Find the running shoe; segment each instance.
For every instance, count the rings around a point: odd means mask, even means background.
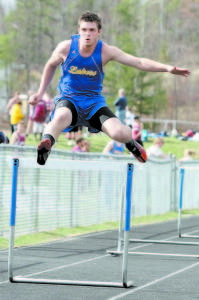
[[[41,165],[45,165],[47,159],[50,153],[51,149],[51,143],[50,139],[47,138],[47,139],[42,140],[39,144],[37,148],[37,163]]]
[[[134,146],[132,150],[131,151],[131,152],[133,155],[139,162],[144,163],[147,161],[147,154],[145,150],[139,143],[134,140],[133,139],[134,145]]]

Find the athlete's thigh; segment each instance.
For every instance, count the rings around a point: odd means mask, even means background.
[[[105,107],[101,107],[91,118],[89,121],[90,125],[94,128],[95,128],[100,131],[103,131],[103,125],[107,120],[116,118],[116,117],[110,109],[106,106]]]
[[[62,100],[58,100],[55,105],[55,110],[54,115],[55,117],[61,115],[63,113],[65,114],[66,118],[70,118],[72,119],[71,124],[73,127],[77,122],[77,120],[78,116],[76,108],[74,104],[70,101],[66,99],[60,99]]]

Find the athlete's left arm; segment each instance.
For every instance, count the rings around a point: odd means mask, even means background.
[[[190,75],[190,71],[188,69],[178,68],[175,66],[168,65],[160,63],[156,61],[145,58],[139,58],[124,52],[120,49],[116,47],[105,44],[103,48],[102,58],[103,58],[105,64],[110,61],[113,60],[125,65],[136,68],[140,70],[152,72],[168,72],[177,75],[185,76],[186,77]]]

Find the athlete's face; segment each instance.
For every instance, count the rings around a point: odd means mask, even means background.
[[[97,41],[101,33],[101,30],[98,30],[97,24],[94,22],[86,22],[82,21],[81,23],[80,21],[78,32],[79,30],[80,38],[81,42],[86,46],[93,46]]]

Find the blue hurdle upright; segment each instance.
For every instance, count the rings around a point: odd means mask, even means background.
[[[178,218],[178,236],[175,237],[178,238],[184,237],[195,238],[199,238],[199,236],[189,235],[184,234],[183,236],[181,233],[181,226],[183,198],[183,194],[184,178],[185,172],[184,168],[180,168],[180,186],[179,197]],[[122,198],[121,205],[120,218],[118,234],[118,245],[116,250],[108,250],[107,252],[112,255],[116,256],[119,255],[124,254],[123,245],[123,216],[124,202]],[[179,245],[193,245],[198,246],[199,242],[184,242],[177,240],[162,240],[140,239],[130,239],[128,235],[128,241],[134,243],[164,244]],[[134,254],[143,255],[156,255],[175,256],[183,257],[181,256],[190,257],[194,257],[198,258],[198,255],[194,255],[172,254],[168,254],[170,253],[163,254],[157,253],[135,252],[129,252],[129,254],[131,254],[136,255]]]
[[[20,161],[23,161],[23,159],[14,158],[12,166],[13,169],[12,174],[12,193],[11,197],[10,220],[10,237],[9,246],[8,269],[9,282],[22,283],[56,284],[65,285],[92,286],[111,287],[123,287],[128,288],[133,286],[133,281],[127,281],[128,252],[129,236],[130,227],[131,205],[132,182],[133,174],[133,164],[129,163],[127,164],[126,183],[126,206],[125,219],[124,242],[123,252],[122,275],[122,282],[89,281],[67,280],[43,279],[39,279],[27,277],[17,276],[13,277],[14,244],[15,234],[16,217],[17,189],[18,173],[18,169],[20,166]],[[81,164],[82,160],[77,163]],[[63,168],[62,163],[61,166]]]

